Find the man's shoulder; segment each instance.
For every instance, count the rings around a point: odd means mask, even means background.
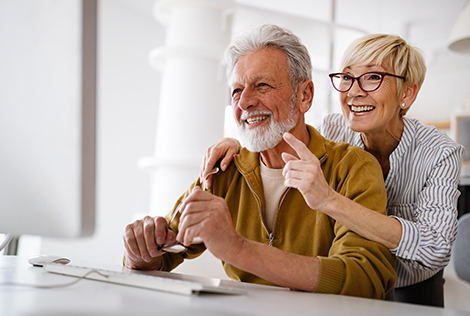
[[[311,148],[317,147],[321,142],[328,157],[343,158],[345,157],[349,159],[360,160],[371,160],[376,161],[374,156],[366,151],[362,148],[358,146],[352,145],[350,143],[334,141],[323,136],[315,129],[309,126],[311,134],[313,134],[312,141],[315,142]]]
[[[355,146],[348,143],[342,142],[337,142],[324,138],[325,148],[326,146],[328,156],[332,157],[334,156],[340,158],[346,159],[350,159],[353,161],[364,161],[369,162],[378,163],[374,156],[359,146]]]
[[[225,171],[216,173],[213,178],[218,178],[217,184],[226,183],[230,183],[236,178],[248,175],[254,174],[259,167],[259,153],[255,152],[251,152],[244,148],[240,148],[239,153],[235,154],[232,160],[227,167]]]

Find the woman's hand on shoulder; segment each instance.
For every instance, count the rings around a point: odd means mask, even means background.
[[[237,139],[227,137],[222,139],[214,145],[206,149],[201,167],[200,173],[200,177],[202,180],[206,173],[214,168],[220,159],[220,167],[221,171],[225,171],[228,166],[232,160],[234,155],[238,152],[241,146]],[[209,176],[206,182],[206,188],[210,188],[212,183],[212,176]]]

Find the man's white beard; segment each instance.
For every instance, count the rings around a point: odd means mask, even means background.
[[[242,145],[252,152],[261,152],[274,147],[282,140],[283,134],[292,130],[296,125],[298,120],[299,114],[295,106],[291,107],[291,112],[288,119],[284,122],[274,122],[272,116],[272,112],[268,111],[260,111],[250,112],[250,116],[254,115],[269,115],[269,125],[246,129],[246,122],[243,121],[247,118],[242,115],[241,121],[238,127],[238,137]]]

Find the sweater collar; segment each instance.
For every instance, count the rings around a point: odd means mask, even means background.
[[[309,149],[320,161],[322,163],[326,160],[327,156],[327,153],[325,143],[325,138],[313,127],[307,124],[307,128],[310,135],[310,142],[308,147]]]

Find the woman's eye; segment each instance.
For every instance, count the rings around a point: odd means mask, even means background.
[[[381,80],[381,75],[377,74],[369,74],[371,75],[367,76],[367,80],[369,80],[376,81]]]
[[[352,78],[348,75],[342,75],[341,78],[343,81],[350,81],[351,79]]]

